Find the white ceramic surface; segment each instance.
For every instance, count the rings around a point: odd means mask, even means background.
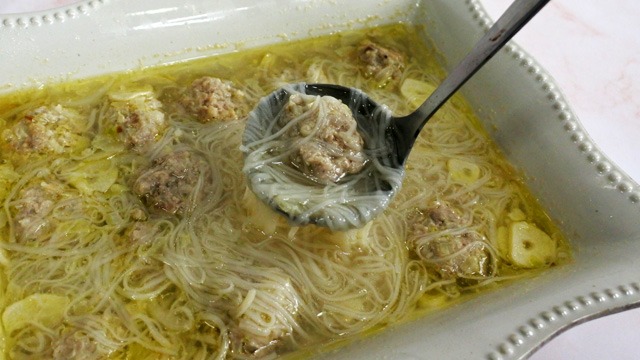
[[[568,0],[553,2],[528,27],[542,26],[544,16],[556,16],[556,22],[543,22],[547,26],[561,24],[561,30],[526,29],[515,40],[532,45],[526,47],[544,66],[548,63],[538,54],[564,59],[564,66],[551,71],[569,95],[567,100],[557,91],[548,74],[517,47],[508,49],[465,90],[491,125],[496,125],[495,138],[507,148],[509,156],[535,176],[532,185],[575,237],[578,252],[576,264],[546,276],[530,284],[520,284],[473,301],[458,308],[390,332],[365,344],[368,352],[372,350],[389,358],[464,358],[515,358],[526,355],[531,348],[574,321],[582,321],[596,313],[614,310],[626,304],[640,301],[637,275],[640,271],[634,260],[640,238],[637,185],[596,147],[591,138],[635,179],[640,177],[638,163],[633,157],[638,149],[638,101],[633,79],[638,79],[637,60],[620,64],[620,56],[607,55],[604,61],[585,62],[611,64],[596,71],[569,55],[558,55],[569,49],[583,49],[583,59],[597,52],[583,43],[595,37],[599,42],[620,46],[620,40],[590,22],[602,14],[567,6]],[[15,62],[25,49],[5,47],[17,70],[0,76],[0,92],[5,83],[39,82],[52,75],[78,76],[136,65],[139,59],[148,64],[201,54],[203,50],[216,51],[202,35],[205,26],[240,19],[257,7],[253,1],[220,1],[217,9],[186,5],[170,1],[140,1],[135,3],[115,0],[97,0],[55,11],[29,15],[0,18],[0,33],[11,34],[13,41],[32,51],[33,61]],[[474,9],[479,5],[474,1],[442,1],[426,1],[428,15],[439,13],[437,17],[426,16],[426,23],[437,30],[435,36],[447,55],[457,55],[487,19]],[[351,11],[335,11],[335,2],[308,0],[289,12],[323,9],[324,16],[314,23],[295,21],[285,12],[278,15],[284,22],[269,24],[267,33],[281,36],[292,29],[314,28],[313,34],[331,29],[327,24],[348,23],[355,13],[360,21],[375,22],[368,13],[384,14],[398,5],[385,1],[369,1],[376,6],[360,7],[362,0],[349,5]],[[141,42],[170,23],[189,26],[193,36],[189,42],[172,37],[166,38],[165,51],[148,47],[126,54],[117,53],[121,41],[109,41],[109,36],[124,41]],[[531,358],[544,359],[596,359],[597,350],[580,354],[560,346],[556,352],[544,352],[580,326],[553,341]],[[12,6],[5,1],[0,6],[0,11],[28,10],[39,1],[41,6],[57,5],[65,1],[31,0]],[[255,43],[262,41],[240,25],[214,31],[218,38],[232,33],[247,36]],[[589,132],[588,136],[566,104],[575,98],[581,101],[578,114]],[[600,351],[607,358],[637,358],[631,346],[627,352]],[[492,15],[497,15],[509,2],[501,0],[485,0]],[[107,50],[100,55],[112,54],[94,66],[87,66],[87,59],[95,58],[96,47]],[[627,19],[640,12],[635,3],[625,2]],[[563,40],[562,30],[580,29],[572,38],[576,44]],[[169,14],[159,16],[143,11],[148,6],[165,9]],[[335,356],[347,359],[364,347],[356,346]],[[547,114],[536,122],[528,116],[532,111]],[[51,40],[46,52],[39,47],[44,38]],[[264,9],[274,5],[275,1],[264,1]],[[406,346],[394,349],[389,342]],[[572,2],[583,9],[586,2]],[[68,47],[54,41],[65,39]],[[95,37],[105,41],[90,44]],[[578,338],[578,344],[592,343]],[[482,90],[489,86],[489,96]],[[9,63],[2,61],[1,70]],[[555,148],[563,153],[558,158]],[[8,39],[0,37],[0,45]],[[611,102],[602,100],[611,95]],[[86,34],[79,29],[92,30]]]

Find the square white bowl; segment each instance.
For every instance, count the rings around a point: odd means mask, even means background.
[[[557,333],[579,322],[640,305],[640,263],[635,259],[640,253],[640,193],[636,184],[601,153],[585,131],[549,75],[525,52],[512,43],[495,56],[462,90],[490,134],[513,164],[526,174],[528,185],[570,240],[576,258],[571,264],[550,270],[533,279],[514,283],[434,314],[391,329],[321,357],[340,359],[516,359],[525,357]],[[348,1],[322,0],[223,0],[214,2],[203,0],[88,0],[64,8],[36,13],[11,15],[0,18],[0,47],[2,54],[0,65],[0,93],[60,80],[72,79],[207,56],[266,44],[400,21],[425,25],[425,36],[442,54],[442,63],[446,68],[456,64],[491,23],[478,0],[360,0]]]

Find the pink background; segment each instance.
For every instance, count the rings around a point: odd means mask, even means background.
[[[604,1],[600,0],[554,0],[515,37],[515,41],[540,62],[543,67],[553,76],[576,114],[600,149],[630,175],[636,182],[640,182],[640,161],[636,160],[640,153],[640,2],[633,0]],[[640,308],[598,319],[572,328],[551,341],[532,356],[530,360],[589,360],[614,359],[623,360],[640,359]],[[71,4],[74,0],[0,0],[0,14],[46,9]],[[510,4],[511,0],[482,0],[485,7],[495,19]]]

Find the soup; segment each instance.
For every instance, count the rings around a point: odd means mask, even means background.
[[[359,88],[400,115],[412,111],[444,76],[433,51],[422,44],[418,30],[401,24],[343,33],[172,65],[45,87],[3,96],[0,100],[1,161],[0,168],[0,197],[4,206],[0,216],[1,310],[6,358],[103,359],[222,359],[307,356],[330,344],[343,342],[419,316],[512,280],[529,276],[571,260],[568,244],[525,187],[522,176],[510,166],[484,132],[464,100],[455,95],[424,128],[409,159],[402,188],[384,213],[362,228],[339,232],[313,225],[295,227],[258,200],[246,187],[240,145],[246,116],[260,98],[285,84],[304,81],[335,83]]]

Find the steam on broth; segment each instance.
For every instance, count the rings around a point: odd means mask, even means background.
[[[293,227],[248,191],[242,174],[243,156],[239,149],[246,115],[261,97],[290,82],[327,82],[360,88],[398,114],[410,113],[425,98],[443,76],[432,51],[423,45],[416,30],[400,24],[267,47],[174,65],[50,86],[41,89],[5,95],[0,98],[0,199],[4,205],[0,217],[1,310],[6,358],[103,359],[155,359],[254,358],[313,353],[323,344],[339,342],[446,306],[460,298],[568,261],[571,253],[565,240],[525,187],[521,177],[506,161],[481,128],[464,99],[454,96],[425,127],[409,158],[402,188],[385,213],[361,229],[335,233],[317,226]]]

